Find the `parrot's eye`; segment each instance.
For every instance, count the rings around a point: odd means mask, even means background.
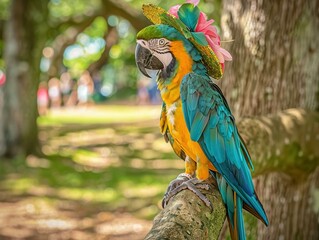
[[[159,45],[163,46],[164,44],[165,46],[165,41],[166,43],[165,39],[161,38],[163,39],[159,39]]]

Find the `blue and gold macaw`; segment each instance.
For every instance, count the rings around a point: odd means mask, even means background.
[[[194,174],[199,182],[206,180],[211,173],[216,179],[224,203],[226,207],[232,239],[245,239],[245,235],[242,208],[248,211],[268,225],[268,220],[265,212],[255,192],[250,170],[253,166],[247,149],[237,130],[234,117],[219,87],[212,81],[210,77],[217,79],[222,76],[223,67],[212,48],[208,43],[203,32],[195,32],[201,13],[196,5],[189,3],[181,5],[175,17],[157,6],[149,5],[143,5],[144,14],[155,24],[142,29],[137,35],[136,60],[139,70],[146,76],[156,79],[163,102],[160,124],[162,132],[168,141],[170,141],[175,152],[178,156],[185,160],[185,172],[182,177],[188,176],[192,181]]]

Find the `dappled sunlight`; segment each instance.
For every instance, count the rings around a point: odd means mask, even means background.
[[[119,196],[118,192],[114,191],[116,190],[112,188],[107,188],[98,190],[94,189],[73,188],[62,188],[57,190],[57,195],[61,198],[72,200],[76,200],[102,202],[108,202],[116,200]]]
[[[15,239],[28,238],[32,239],[35,236],[40,239],[97,239],[97,237],[105,239],[107,236],[140,235],[145,235],[151,226],[151,222],[144,220],[138,219],[130,214],[114,213],[102,211],[98,213],[81,218],[81,214],[87,215],[88,211],[86,206],[75,203],[72,204],[72,209],[68,206],[71,203],[61,200],[49,201],[43,198],[29,197],[24,200],[13,203],[1,203],[0,214],[0,233],[1,239]],[[74,214],[70,211],[81,211],[80,215]]]
[[[72,160],[77,163],[83,165],[96,168],[103,168],[107,167],[111,165],[113,166],[117,166],[119,162],[119,161],[118,157],[114,156],[110,156],[111,151],[108,148],[104,148],[99,151],[98,152],[96,148],[95,151],[80,150],[76,151],[73,155]]]
[[[73,229],[77,226],[75,220],[65,220],[53,218],[54,219],[41,219],[36,221],[36,225],[41,228],[51,229],[62,230],[68,230]]]
[[[24,193],[31,188],[37,184],[37,180],[33,178],[24,178],[15,174],[11,174],[9,175],[8,175],[6,180],[2,181],[2,187],[5,189],[9,189],[15,193]]]
[[[183,171],[184,163],[183,161],[177,160],[167,160],[163,159],[151,160],[146,161],[145,159],[133,158],[135,159],[132,159],[129,166],[133,168],[137,168],[144,169],[146,168],[151,169],[171,169],[169,168],[179,169],[182,171]]]
[[[76,108],[62,108],[52,109],[47,116],[43,116],[38,119],[38,123],[49,126],[51,125],[72,123],[81,124],[112,123],[129,123],[142,121],[157,120],[159,117],[160,110],[160,106],[139,106],[135,108],[128,106],[118,106],[100,106]]]
[[[138,188],[126,188],[124,192],[123,193],[124,197],[129,198],[144,198],[156,196],[158,194],[162,192],[162,188],[159,186],[153,185],[155,186],[145,186]]]
[[[139,236],[143,236],[147,233],[145,231],[149,230],[151,226],[151,223],[141,220],[137,220],[128,215],[122,214],[121,218],[115,219],[117,218],[113,218],[110,222],[100,224],[96,226],[96,231],[101,234],[106,235],[127,235],[133,232],[138,234],[142,234]]]
[[[161,208],[161,200],[168,183],[183,171],[184,163],[174,154],[169,143],[166,143],[159,131],[156,120],[144,119],[145,113],[139,117],[147,122],[98,124],[87,124],[82,121],[76,123],[82,112],[75,114],[72,125],[62,125],[63,114],[59,113],[60,122],[54,127],[53,123],[58,120],[46,117],[47,122],[40,126],[39,134],[43,152],[47,155],[46,157],[28,156],[25,161],[17,161],[15,165],[4,165],[0,188],[0,237],[11,238],[32,238],[35,234],[38,238],[49,239],[96,239],[100,238],[121,239],[139,239],[146,234],[151,226],[151,221]],[[126,108],[128,114],[137,115],[134,107]],[[97,113],[95,117],[102,118],[105,114]],[[153,116],[152,108],[146,108],[142,111],[150,111]],[[120,118],[120,113],[113,115]],[[12,221],[7,220],[12,217]]]
[[[35,168],[41,167],[39,168],[49,168],[50,166],[50,161],[44,158],[39,158],[33,155],[29,155],[26,159],[27,166]]]
[[[153,141],[152,145],[152,149],[155,149],[160,152],[171,153],[172,151],[172,149],[170,145],[164,141],[163,140],[162,138],[158,139],[155,139],[157,140]]]
[[[158,111],[155,115],[152,107],[142,108],[141,115],[137,114],[135,107],[125,108],[130,118],[116,123],[98,124],[107,114],[98,112],[98,107],[95,114],[89,112],[85,115],[95,119],[95,124],[86,124],[87,119],[78,120],[84,115],[81,109],[78,113],[72,112],[52,112],[56,117],[45,116],[45,123],[40,125],[39,138],[42,144],[42,151],[48,156],[42,157],[31,155],[27,157],[26,161],[20,160],[13,165],[3,165],[0,188],[0,238],[31,238],[35,237],[46,239],[141,239],[151,227],[151,221],[161,208],[161,200],[168,183],[182,171],[184,164],[173,152],[169,143],[166,143],[159,131],[158,125]],[[64,124],[63,113],[74,116],[72,124]],[[111,115],[119,119],[127,113],[119,113]],[[144,121],[132,122],[133,116]]]

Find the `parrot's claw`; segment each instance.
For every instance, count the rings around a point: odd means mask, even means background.
[[[210,184],[193,177],[191,175],[183,173],[184,174],[181,174],[174,180],[170,183],[162,201],[162,207],[165,208],[171,198],[183,190],[187,189],[191,191],[195,194],[204,202],[206,206],[212,209],[212,205],[208,198],[202,194],[199,190],[199,189],[206,190],[210,190]]]

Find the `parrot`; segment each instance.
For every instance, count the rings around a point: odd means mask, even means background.
[[[202,187],[202,183],[212,175],[216,180],[225,207],[232,239],[246,240],[245,234],[243,214],[242,208],[246,210],[262,221],[265,225],[269,224],[266,213],[255,191],[251,173],[253,166],[249,152],[235,124],[235,119],[227,102],[221,90],[212,80],[209,74],[209,67],[198,48],[175,26],[163,23],[147,26],[137,33],[137,44],[135,54],[136,64],[142,74],[157,81],[158,88],[163,101],[160,119],[160,131],[171,144],[175,153],[185,161],[185,171],[179,179],[190,181]],[[209,206],[209,201],[198,190],[194,192]],[[189,16],[185,16],[186,19],[180,19],[193,25]],[[173,192],[179,191],[178,187]],[[172,196],[169,192],[166,196]]]

